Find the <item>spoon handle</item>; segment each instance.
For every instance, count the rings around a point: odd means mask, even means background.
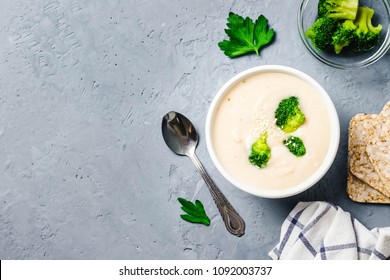
[[[213,198],[216,204],[224,222],[227,229],[230,233],[239,237],[245,234],[245,223],[243,219],[239,215],[218,188],[213,182],[205,170],[203,166],[197,157],[195,153],[191,153],[190,157],[193,162],[206,183]]]

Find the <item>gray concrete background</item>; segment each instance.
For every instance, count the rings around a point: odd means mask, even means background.
[[[360,112],[377,113],[390,98],[390,54],[385,55],[379,62],[363,70],[345,71],[333,69],[318,62],[305,50],[297,32],[296,17],[299,1],[170,0],[110,1],[65,0],[53,1],[1,0],[0,25],[0,259],[268,259],[267,253],[277,242],[282,221],[298,201],[326,200],[338,204],[370,228],[390,225],[390,206],[362,205],[351,202],[346,195],[347,128],[350,117]],[[240,191],[228,183],[218,172],[209,158],[204,139],[206,113],[213,97],[221,86],[235,74],[251,67],[266,64],[280,64],[294,67],[314,77],[329,93],[336,106],[341,122],[341,142],[336,160],[328,173],[315,187],[295,197],[275,200],[257,198]],[[200,134],[198,155],[215,182],[246,221],[246,234],[240,239],[227,232],[205,185],[189,159],[175,155],[164,145],[160,128],[162,115],[171,110],[182,112],[192,120]],[[263,13],[277,32],[275,43],[263,50],[260,57],[248,56],[232,60],[224,56],[216,44],[225,37],[224,30],[229,10],[253,18]],[[213,221],[210,227],[187,223],[180,219],[180,206],[176,199],[180,196],[188,199],[199,198]]]

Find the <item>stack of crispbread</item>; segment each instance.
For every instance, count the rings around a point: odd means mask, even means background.
[[[376,203],[390,203],[390,102],[388,102],[383,109],[380,114],[358,114],[351,119],[349,129],[349,139],[348,143],[349,147],[348,162],[349,169],[347,190],[351,199],[357,202]]]

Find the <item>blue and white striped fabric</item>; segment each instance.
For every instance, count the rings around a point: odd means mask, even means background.
[[[390,227],[369,230],[347,212],[343,211],[340,207],[334,205],[326,202],[300,202],[292,211],[282,225],[281,232],[280,241],[268,255],[273,259],[304,259],[308,260],[312,259],[353,260],[379,260],[390,259]]]

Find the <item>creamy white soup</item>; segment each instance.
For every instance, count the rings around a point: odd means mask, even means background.
[[[316,89],[304,81],[291,75],[276,72],[274,73],[261,73],[253,75],[234,86],[225,96],[218,106],[212,126],[212,142],[218,159],[226,171],[239,182],[251,185],[257,188],[278,189],[288,188],[301,183],[310,176],[319,168],[326,156],[330,142],[330,127],[329,114],[320,95],[316,93]],[[305,114],[306,120],[294,133],[286,134],[275,125],[275,111],[280,101],[291,96],[298,97],[301,111]],[[267,143],[271,150],[271,157],[265,168],[260,168],[250,163],[248,159],[252,145],[262,133],[268,133]],[[306,148],[306,154],[301,157],[297,157],[291,153],[283,143],[283,140],[292,135],[300,137],[303,141]]]

